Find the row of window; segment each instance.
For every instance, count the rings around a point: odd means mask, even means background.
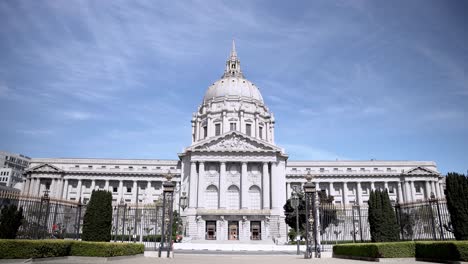
[[[321,172],[325,172],[325,168],[319,168],[320,173]],[[353,169],[351,168],[347,168],[346,171],[353,171]],[[333,168],[333,171],[339,171],[339,168]],[[366,171],[366,168],[360,168],[360,171]],[[386,168],[386,171],[392,171],[392,168]],[[292,171],[298,171],[298,169],[296,168],[292,168]],[[379,168],[373,168],[374,171],[379,171]],[[306,171],[311,171],[311,168],[306,168]]]
[[[2,171],[1,173],[0,171],[0,176],[8,176],[9,175],[9,171]]]
[[[6,181],[4,182],[8,181],[8,177],[0,177],[1,182],[2,181]]]
[[[245,126],[245,134],[249,136],[252,136],[252,124],[247,123]],[[220,123],[216,123],[215,126],[215,136],[217,136],[221,135],[221,125]],[[230,125],[230,131],[236,131],[237,129],[237,123],[235,122],[231,122]],[[206,138],[208,135],[207,126],[204,126],[203,129],[203,138]],[[259,126],[259,138],[262,139],[263,137],[263,127],[261,126]]]
[[[105,169],[108,167],[105,165],[98,166],[88,165],[87,168],[89,169],[93,169],[94,167],[98,168]],[[118,165],[112,166],[116,169],[118,169],[121,167]],[[130,169],[134,169],[134,166],[129,166],[126,168]],[[157,166],[154,168],[158,170],[162,168],[160,166]],[[142,166],[141,169],[148,169],[148,167],[146,166]],[[80,165],[75,165],[75,168],[80,168]],[[176,167],[171,167],[168,169],[174,170],[175,168]],[[111,165],[110,167],[112,167]]]

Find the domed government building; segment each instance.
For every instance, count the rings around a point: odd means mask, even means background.
[[[40,158],[32,158],[22,192],[26,195],[39,196],[47,189],[51,198],[88,202],[93,189],[104,189],[112,192],[114,203],[145,204],[156,202],[161,196],[166,174],[170,172],[177,183],[174,208],[181,209],[178,203],[181,196],[188,197],[188,207],[180,211],[184,221],[186,236],[194,240],[286,240],[288,229],[285,223],[283,206],[295,188],[302,188],[307,174],[313,175],[318,188],[333,196],[335,205],[363,204],[367,202],[371,189],[388,189],[391,200],[403,203],[428,199],[432,193],[439,198],[443,197],[443,179],[433,161],[338,161],[290,160],[286,151],[275,143],[275,116],[265,104],[258,86],[245,78],[234,44],[221,78],[209,86],[200,105],[192,115],[191,144],[173,160],[143,159]]]

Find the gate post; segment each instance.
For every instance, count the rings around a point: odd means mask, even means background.
[[[175,183],[171,181],[172,177],[170,170],[166,176],[167,181],[163,182],[163,206],[162,221],[162,225],[161,240],[158,255],[160,258],[163,251],[167,251],[167,258],[169,258],[173,249],[172,246],[172,235],[173,213],[173,198],[175,186]]]

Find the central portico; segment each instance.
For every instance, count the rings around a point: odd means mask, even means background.
[[[192,145],[184,150],[179,156],[182,162],[182,191],[189,193],[189,207],[181,214],[186,217],[186,234],[194,240],[284,240],[286,236],[283,208],[286,199],[285,180],[285,172],[287,156],[282,149],[274,144],[274,117],[265,105],[258,88],[243,77],[234,44],[231,55],[226,64],[225,72],[221,79],[208,88],[202,104],[193,116],[192,123]]]

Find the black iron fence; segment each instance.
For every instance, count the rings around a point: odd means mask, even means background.
[[[397,221],[400,228],[400,236],[401,240],[445,240],[454,239],[450,222],[450,217],[445,200],[432,199],[425,201],[394,205]],[[371,240],[368,218],[368,205],[352,205],[344,207],[332,204],[322,204],[319,206],[320,232],[321,244],[334,244],[350,242],[366,242]],[[299,214],[303,214],[306,212],[300,211]]]

